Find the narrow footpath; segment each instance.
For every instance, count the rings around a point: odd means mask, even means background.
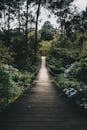
[[[42,62],[41,67],[33,86],[31,89],[31,91],[29,90],[19,99],[1,114],[0,115],[0,130],[87,130],[87,121],[86,117],[83,117],[80,112],[79,112],[74,108],[69,103],[62,95],[53,84],[46,67],[45,61],[45,57],[42,57]]]

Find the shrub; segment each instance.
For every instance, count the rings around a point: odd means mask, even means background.
[[[23,92],[23,91],[29,87],[30,87],[31,82],[33,81],[34,76],[35,75],[28,72],[21,72],[17,69],[12,67],[13,66],[5,65],[1,65],[0,68],[0,109],[1,109],[5,108],[8,104],[12,102],[20,96]]]
[[[87,83],[87,58],[85,58],[79,61],[80,62],[75,62],[71,68],[69,70],[67,74],[69,78],[75,78],[79,81],[86,83]]]

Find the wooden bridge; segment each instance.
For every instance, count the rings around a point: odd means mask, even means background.
[[[83,117],[80,112],[77,111],[62,95],[53,84],[50,78],[50,76],[47,69],[45,65],[45,57],[42,57],[42,62],[40,70],[32,88],[31,91],[29,90],[19,99],[7,109],[2,113],[0,115],[0,130],[87,130],[87,122],[86,117]]]

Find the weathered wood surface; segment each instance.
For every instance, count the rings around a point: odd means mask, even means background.
[[[79,112],[69,104],[69,102],[62,97],[61,93],[57,91],[57,89],[53,84],[49,76],[47,69],[45,65],[45,59],[43,56],[42,61],[42,63],[41,68],[32,88],[30,92],[30,90],[25,93],[22,97],[13,104],[6,110],[1,114],[0,115],[0,130],[87,130],[87,122],[86,117],[83,117],[80,112]]]

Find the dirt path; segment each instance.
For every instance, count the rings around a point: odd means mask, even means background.
[[[52,83],[48,73],[47,69],[45,65],[45,57],[42,57],[42,63],[41,68],[38,75],[36,81],[35,79],[34,85],[31,90],[31,91],[32,92],[28,91],[17,101],[12,105],[9,109],[5,110],[5,112],[0,115],[0,130],[87,130],[87,120],[78,112],[73,108],[71,106],[62,96],[57,90],[57,89]]]

